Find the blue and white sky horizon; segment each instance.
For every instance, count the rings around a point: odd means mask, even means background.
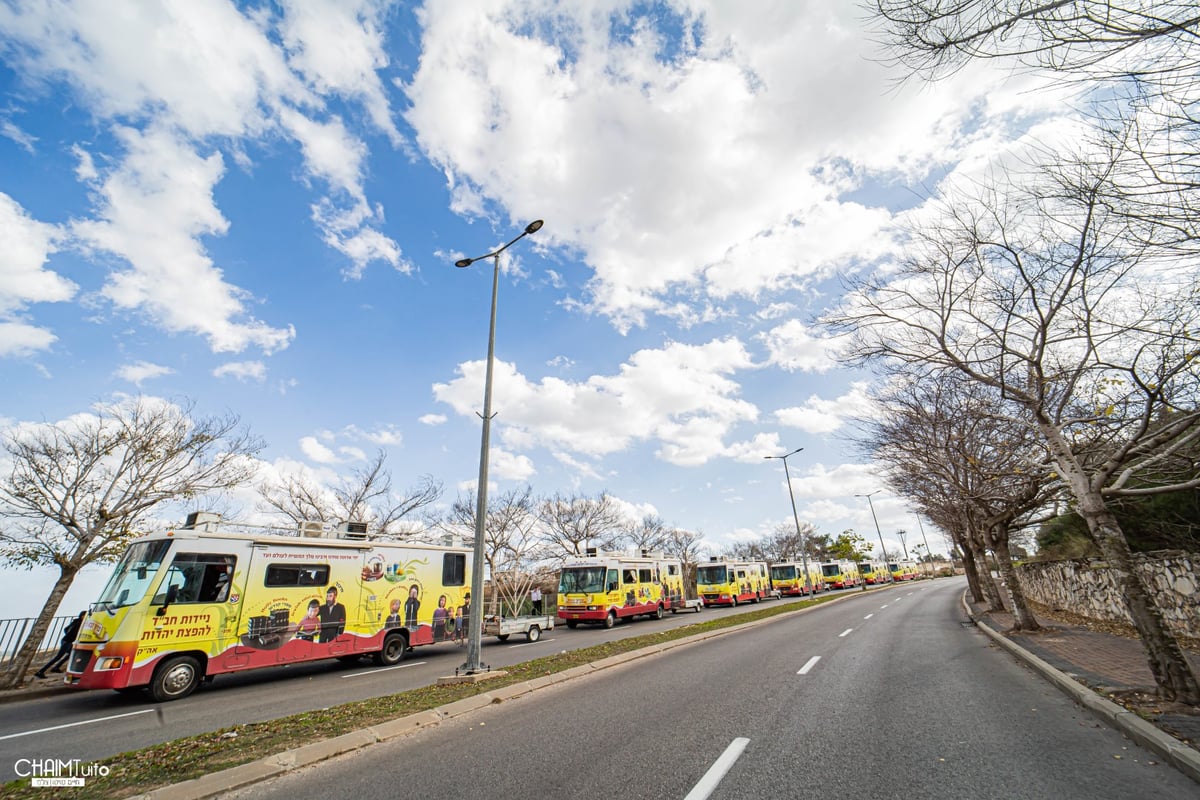
[[[901,80],[865,26],[865,11],[841,0],[802,3],[636,2],[301,0],[88,3],[0,3],[0,372],[5,388],[0,425],[59,420],[125,394],[191,399],[201,415],[233,411],[266,442],[265,473],[303,470],[329,481],[356,468],[382,446],[398,487],[429,474],[446,484],[446,504],[476,481],[492,265],[455,270],[455,259],[487,253],[539,218],[546,226],[505,253],[500,289],[490,478],[493,492],[530,484],[538,494],[610,492],[634,515],[656,513],[672,526],[703,532],[713,551],[792,523],[783,468],[763,457],[805,448],[789,462],[800,517],[833,536],[850,527],[877,540],[864,494],[883,485],[847,439],[847,419],[864,411],[868,376],[845,369],[813,320],[841,295],[841,274],[886,267],[895,246],[894,224],[921,207],[947,178],[982,171],[991,158],[1067,113],[1064,96],[996,64],[978,63],[934,87]],[[888,549],[900,549],[897,529],[919,529],[910,507],[885,491],[873,498]],[[46,572],[14,574],[35,613],[48,590]],[[100,579],[89,574],[59,613],[89,600]],[[931,548],[944,553],[942,537],[925,524]]]

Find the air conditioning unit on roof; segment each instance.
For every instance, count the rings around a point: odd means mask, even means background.
[[[307,520],[300,523],[299,528],[299,532],[302,537],[315,538],[321,538],[325,536],[324,525],[320,520]]]
[[[188,529],[211,532],[216,531],[222,516],[214,512],[202,511],[188,513],[183,528]]]
[[[368,527],[366,522],[348,521],[339,525],[337,529],[339,538],[354,540],[366,540],[368,537]]]

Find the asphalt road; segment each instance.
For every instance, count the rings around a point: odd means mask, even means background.
[[[353,666],[330,660],[218,677],[211,685],[203,685],[189,698],[164,704],[151,703],[143,694],[128,696],[109,691],[67,691],[59,696],[0,704],[0,783],[15,778],[16,760],[30,757],[72,759],[91,762],[163,742],[239,724],[274,719],[296,713],[430,685],[442,676],[451,675],[466,659],[466,649],[451,643],[416,648],[399,666],[378,669],[367,658]],[[563,650],[573,650],[604,642],[704,621],[722,615],[746,612],[747,606],[736,608],[719,608],[668,615],[660,621],[643,618],[609,629],[582,625],[573,631],[561,624],[533,644],[516,635],[504,643],[485,637],[480,660],[497,669]]]
[[[389,743],[368,747],[235,793],[231,797],[302,799],[352,796],[358,800],[455,797],[652,798],[790,798],[828,796],[887,798],[1102,798],[1195,796],[1195,783],[1101,723],[966,624],[958,603],[962,581],[937,581],[856,597],[813,613],[794,615],[634,662],[499,704]]]

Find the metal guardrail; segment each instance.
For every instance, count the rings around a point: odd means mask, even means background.
[[[0,671],[10,669],[13,658],[25,642],[35,622],[35,618],[0,619]],[[53,619],[39,647],[39,654],[57,651],[65,627],[75,616],[59,616]],[[34,669],[41,664],[34,664]]]

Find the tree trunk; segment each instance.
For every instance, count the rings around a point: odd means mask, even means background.
[[[963,547],[961,554],[969,588],[971,592],[974,602],[981,603],[985,601],[985,596],[983,592],[977,566],[973,551],[968,547]]]
[[[977,530],[972,529],[968,534],[966,542],[968,548],[972,553],[977,572],[985,598],[989,605],[989,611],[1003,612],[1008,610],[1003,601],[1003,596],[992,575],[983,538]]]
[[[1008,543],[1007,525],[1000,524],[1003,530],[995,530],[991,537],[1002,577],[1007,588],[1014,618],[1013,631],[1033,631],[1041,629],[1028,604],[1012,561]]]
[[[10,689],[20,687],[34,660],[38,657],[40,645],[56,615],[61,603],[79,570],[60,566],[60,576],[56,581],[41,611],[35,621],[25,641],[19,649],[9,670],[0,673],[0,689]]]
[[[1079,511],[1110,566],[1117,574],[1128,611],[1139,634],[1161,698],[1200,707],[1200,685],[1176,639],[1167,628],[1160,611],[1133,565],[1132,555],[1120,526],[1097,492],[1087,503],[1080,502]]]

